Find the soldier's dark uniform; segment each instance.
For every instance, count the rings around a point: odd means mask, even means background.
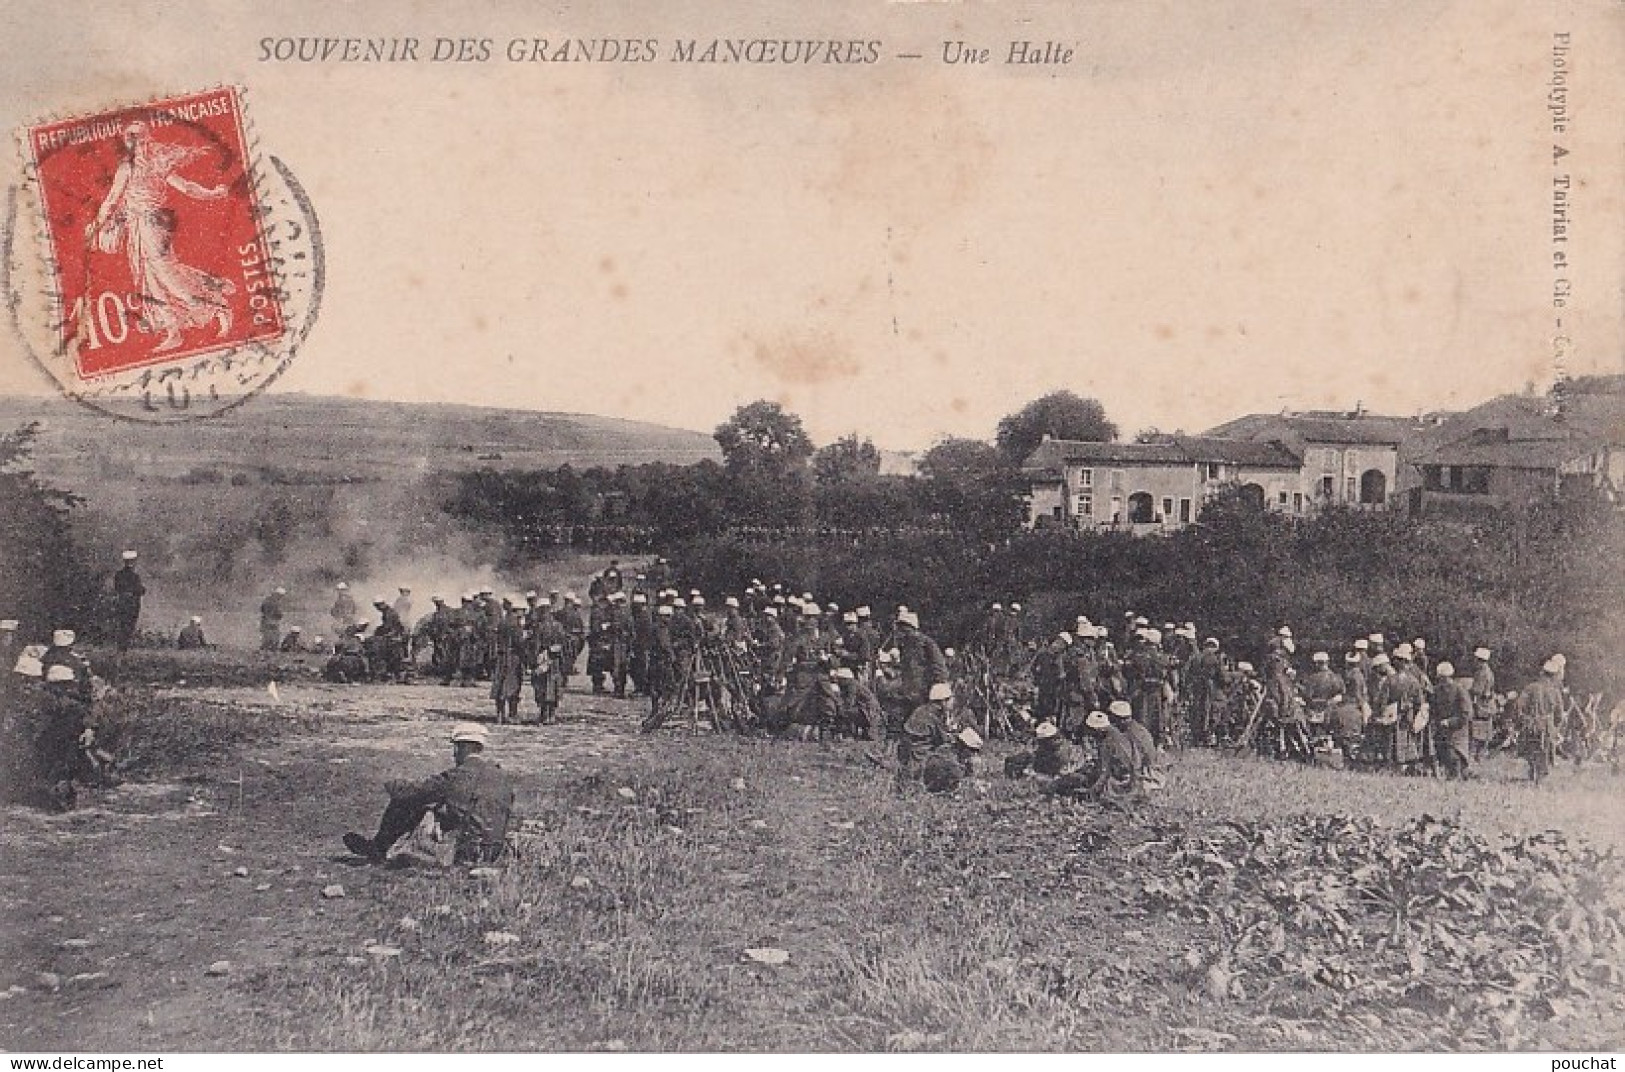
[[[127,562],[113,575],[113,619],[115,643],[118,651],[126,652],[135,634],[146,589],[133,564]]]
[[[1466,682],[1454,676],[1440,679],[1431,701],[1431,728],[1433,732],[1435,752],[1447,776],[1454,778],[1466,777],[1471,763],[1473,702]]]
[[[381,860],[399,839],[413,831],[431,809],[435,811],[442,827],[456,836],[454,862],[463,866],[496,861],[503,853],[514,799],[512,779],[497,764],[474,754],[459,764],[421,782],[392,782],[387,786],[390,798],[376,835],[371,839],[368,855]]]
[[[490,692],[491,698],[495,701],[498,723],[518,720],[518,707],[529,668],[527,648],[530,636],[519,610],[514,610],[497,626],[495,654]]]
[[[563,661],[569,638],[551,614],[543,612],[536,617],[532,626],[532,641],[536,656],[532,673],[533,694],[539,710],[539,720],[544,724],[554,720],[563,693],[564,675]]]
[[[643,695],[648,693],[648,677],[654,625],[652,611],[646,602],[634,602],[629,609],[631,642],[629,648],[628,674],[634,694]]]
[[[276,651],[282,636],[282,623],[284,615],[284,597],[274,592],[260,604],[260,619],[261,651]]]
[[[905,694],[916,703],[925,703],[931,685],[948,682],[948,670],[946,660],[936,641],[917,629],[906,628],[899,631],[897,640],[901,686]]]
[[[575,673],[575,667],[587,637],[587,625],[582,616],[579,606],[573,602],[567,601],[555,612],[556,618],[567,634],[569,642],[564,655],[565,682]]]
[[[195,650],[207,647],[204,631],[200,624],[190,622],[181,629],[177,638],[177,648],[184,650]]]
[[[1140,645],[1130,656],[1127,673],[1130,686],[1130,698],[1133,705],[1135,720],[1149,731],[1152,739],[1160,745],[1167,742],[1169,730],[1166,719],[1168,683],[1168,658],[1155,646],[1148,642]]]

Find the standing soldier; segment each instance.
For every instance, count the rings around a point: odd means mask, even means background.
[[[904,697],[917,705],[925,703],[932,686],[949,682],[946,659],[936,641],[920,630],[918,616],[912,611],[900,611],[897,620],[897,645],[900,681]]]
[[[401,681],[406,677],[404,654],[407,638],[407,631],[404,623],[386,597],[380,595],[374,601],[373,605],[380,615],[381,621],[374,631],[378,660],[372,668],[374,678],[387,675],[390,679]]]
[[[114,636],[117,649],[121,654],[127,651],[136,631],[143,598],[146,592],[143,582],[134,568],[138,553],[133,550],[124,550],[122,554],[122,566],[113,576],[114,601],[113,606]]]
[[[668,603],[656,608],[651,638],[647,676],[647,689],[651,702],[651,712],[657,712],[663,700],[677,683],[677,656],[676,647],[672,634],[672,624],[675,619],[675,608]]]
[[[1062,703],[1067,676],[1068,650],[1074,641],[1070,632],[1061,632],[1051,643],[1037,653],[1034,660],[1032,675],[1036,689],[1035,714],[1041,723],[1059,724],[1063,715]]]
[[[1171,690],[1168,680],[1168,667],[1166,658],[1161,650],[1162,634],[1160,630],[1148,628],[1141,633],[1139,645],[1131,655],[1126,676],[1130,684],[1130,708],[1139,724],[1147,730],[1159,747],[1167,743],[1169,732],[1166,716]],[[1109,713],[1116,711],[1113,707],[1108,709]]]
[[[1481,757],[1488,743],[1494,735],[1495,723],[1502,710],[1496,688],[1496,679],[1491,664],[1491,650],[1480,645],[1474,652],[1474,667],[1469,691],[1472,700],[1474,721],[1473,736],[1474,759]]]
[[[594,696],[605,693],[604,676],[610,669],[613,626],[607,596],[600,585],[597,596],[592,596],[587,625],[587,660],[586,671]]]
[[[1210,745],[1216,744],[1214,709],[1223,692],[1224,668],[1218,638],[1210,637],[1204,640],[1201,651],[1192,658],[1185,674],[1185,685],[1190,698],[1191,732],[1194,742]]]
[[[564,659],[568,643],[567,635],[554,616],[542,608],[532,619],[532,647],[536,655],[532,679],[534,695],[539,711],[538,719],[542,725],[555,720],[563,692],[564,674]]]
[[[629,674],[633,621],[624,590],[618,588],[610,594],[608,618],[610,627],[609,671],[615,697],[625,699],[627,694],[626,686]]]
[[[648,695],[649,664],[653,639],[654,623],[646,592],[636,590],[630,599],[630,638],[628,672],[634,695]]]
[[[508,610],[496,629],[492,679],[490,694],[495,703],[498,723],[517,722],[519,704],[527,672],[526,644],[528,638],[521,599],[508,600]]]
[[[282,624],[285,613],[285,605],[286,589],[279,586],[268,596],[262,602],[259,609],[261,650],[273,652],[277,650],[283,633]]]
[[[1563,655],[1554,655],[1543,664],[1541,677],[1526,687],[1518,697],[1519,727],[1519,748],[1528,765],[1530,780],[1538,785],[1550,772],[1554,761],[1559,724],[1563,709],[1562,677],[1567,664]]]
[[[755,646],[757,677],[762,683],[764,695],[775,695],[782,690],[781,670],[787,637],[779,621],[779,607],[767,606],[763,610],[758,629]]]
[[[1442,661],[1435,668],[1437,683],[1431,705],[1435,752],[1446,776],[1455,779],[1468,779],[1472,744],[1472,725],[1473,703],[1467,682],[1455,677],[1452,663]]]
[[[565,594],[562,604],[556,613],[557,619],[566,632],[569,642],[564,653],[565,683],[573,676],[578,659],[587,639],[587,623],[582,616],[579,600],[574,591]]]
[[[349,587],[346,582],[341,581],[336,584],[336,596],[329,613],[333,624],[332,632],[336,638],[352,627],[357,617],[357,607],[349,592]]]

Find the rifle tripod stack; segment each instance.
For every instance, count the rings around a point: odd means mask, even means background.
[[[676,683],[662,695],[642,725],[643,732],[652,732],[674,717],[687,720],[692,730],[698,731],[703,718],[714,731],[729,728],[742,732],[752,728],[759,720],[753,703],[755,692],[752,675],[742,664],[739,655],[720,637],[704,636],[679,666]]]

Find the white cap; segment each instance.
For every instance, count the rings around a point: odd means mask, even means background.
[[[674,614],[674,610],[672,606],[668,604],[664,604],[656,607],[656,613],[661,616],[671,616]]]
[[[1435,668],[1435,675],[1446,678],[1454,676],[1454,665],[1447,661],[1441,661]]]
[[[536,590],[532,589],[525,592],[525,599],[528,601],[534,599],[540,599],[539,594]]]
[[[123,561],[132,561],[136,560],[138,556],[136,551],[132,550],[126,550],[122,552],[121,557]]]
[[[456,724],[449,739],[454,743],[475,743],[483,745],[488,742],[488,732],[484,726],[478,723],[467,722]]]
[[[1371,665],[1374,667],[1390,665],[1391,661],[1388,655],[1384,653],[1380,653],[1371,659]]]
[[[806,618],[815,618],[820,616],[821,611],[817,604],[812,602],[804,602],[801,606],[801,615]]]
[[[1057,635],[1057,640],[1069,645],[1073,642],[1073,635],[1069,632],[1063,631]]]
[[[281,595],[287,594],[285,587],[278,586],[274,590],[274,594]]]
[[[1096,710],[1090,712],[1085,720],[1085,725],[1092,729],[1101,730],[1108,728],[1110,725],[1110,720],[1106,713]]]
[[[1483,661],[1490,661],[1492,652],[1486,647],[1477,647],[1473,653],[1474,657]]]
[[[858,615],[854,612],[847,612],[842,615],[843,624],[858,624]]]
[[[197,615],[193,615],[189,619],[191,623],[196,624],[201,624],[202,620],[201,616]]]
[[[1013,601],[1008,608],[1011,612],[1018,612],[1022,610],[1022,604]]]
[[[647,598],[645,594],[641,592],[637,592],[632,595],[631,600],[632,604],[647,604]]]
[[[1563,672],[1567,662],[1557,655],[1554,655],[1543,664],[1543,671],[1549,674],[1557,674]]]
[[[1410,644],[1406,643],[1401,643],[1395,647],[1392,653],[1392,658],[1406,660],[1413,658],[1414,653]]]
[[[1000,602],[994,602],[991,606],[990,610],[1003,610],[1003,604]]]
[[[952,698],[952,688],[947,682],[939,682],[930,686],[928,693],[928,701],[944,701]]]
[[[1254,665],[1248,661],[1241,661],[1236,664],[1236,671],[1244,673],[1250,673],[1254,672]]]
[[[1289,626],[1283,625],[1277,629],[1277,635],[1281,637],[1288,638],[1294,636]]]
[[[774,606],[768,606],[763,609],[763,614],[769,616],[777,618],[778,614],[778,609]]]
[[[72,668],[65,665],[57,664],[48,668],[45,675],[46,681],[56,683],[75,681],[75,675]]]
[[[1373,644],[1383,644],[1385,639],[1383,634],[1379,633],[1371,633],[1368,637],[1369,642]]]
[[[871,608],[866,605],[857,608],[856,612],[855,612],[860,619],[870,617],[872,613]]]
[[[855,674],[849,667],[840,667],[835,670],[833,675],[836,679],[843,680],[855,680]]]
[[[877,652],[876,660],[878,665],[888,665],[895,661],[894,657],[890,649]]]
[[[290,632],[295,633],[302,633],[302,626],[296,624],[290,627]],[[201,618],[194,618],[193,621],[201,621]]]
[[[1144,627],[1150,624],[1148,619],[1143,616],[1135,616],[1133,623],[1135,626]]]
[[[11,619],[0,620],[0,631],[9,632],[16,631],[19,625],[19,620]]]
[[[1425,639],[1420,637],[1418,637],[1413,639],[1412,644],[1414,648],[1425,649],[1427,645]]]
[[[984,743],[980,734],[974,728],[966,727],[957,735],[957,740],[971,750],[981,750]]]
[[[1361,657],[1357,651],[1350,651],[1345,656],[1344,663],[1351,665],[1358,665],[1361,661]]]
[[[905,611],[898,614],[898,624],[905,624],[918,629],[919,623],[917,615],[911,611]]]
[[[341,581],[336,584],[336,589],[341,591],[348,590],[348,583]]]
[[[1207,637],[1203,643],[1205,648],[1219,649],[1221,645],[1218,639],[1214,637]]]
[[[579,596],[573,591],[567,591],[564,596],[565,601],[571,603],[579,603]]]
[[[724,605],[731,608],[737,608],[740,606],[740,602],[738,598],[734,596],[727,596],[724,602]]]
[[[1162,631],[1152,628],[1144,631],[1144,637],[1146,641],[1152,644],[1160,644],[1162,640]]]
[[[22,651],[13,668],[14,672],[24,676],[37,678],[43,676],[44,670],[41,661],[41,657],[44,653],[43,646],[31,645]]]
[[[694,594],[689,601],[689,605],[693,607],[703,607],[707,604],[702,594]]]
[[[669,605],[674,608],[686,609],[687,603],[682,597],[678,596],[677,597],[673,597]]]
[[[1125,700],[1118,699],[1113,701],[1109,704],[1108,711],[1110,715],[1120,718],[1132,718],[1133,712],[1131,704]]]
[[[1316,651],[1311,657],[1313,662],[1318,663],[1329,663],[1330,657],[1328,653],[1324,651]]]
[[[1365,651],[1369,649],[1369,641],[1365,638],[1359,638],[1354,641],[1353,647],[1359,651]]]
[[[1040,724],[1037,728],[1035,733],[1036,739],[1047,739],[1057,736],[1059,732],[1056,726],[1051,722],[1047,721]]]
[[[52,637],[52,645],[59,647],[67,647],[73,645],[76,639],[76,635],[72,629],[58,629],[53,632]]]

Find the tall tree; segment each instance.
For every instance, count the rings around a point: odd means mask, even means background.
[[[927,509],[954,528],[984,539],[1002,538],[1018,531],[1025,513],[1022,497],[1024,491],[1019,471],[998,448],[979,440],[951,438],[939,442],[923,456],[920,463],[921,493]]]
[[[1030,402],[1020,410],[1003,418],[997,428],[996,441],[999,449],[1012,464],[1018,466],[1039,446],[1045,435],[1060,439],[1096,442],[1110,442],[1117,439],[1119,432],[1117,425],[1108,419],[1103,405],[1096,399],[1082,397],[1068,390],[1057,390]]]
[[[68,626],[93,634],[100,624],[96,619],[97,580],[85,567],[74,546],[68,513],[81,499],[42,482],[29,466],[39,425],[32,422],[11,433],[0,435],[0,618],[19,618],[23,635],[36,638],[59,626]]]
[[[758,400],[737,409],[730,418],[716,429],[714,436],[723,453],[726,467],[733,473],[755,472],[776,475],[801,468],[813,452],[813,446],[798,416],[785,410],[776,402]]]
[[[852,433],[816,451],[812,459],[815,480],[821,486],[834,486],[878,476],[881,466],[881,455],[871,440]]]

